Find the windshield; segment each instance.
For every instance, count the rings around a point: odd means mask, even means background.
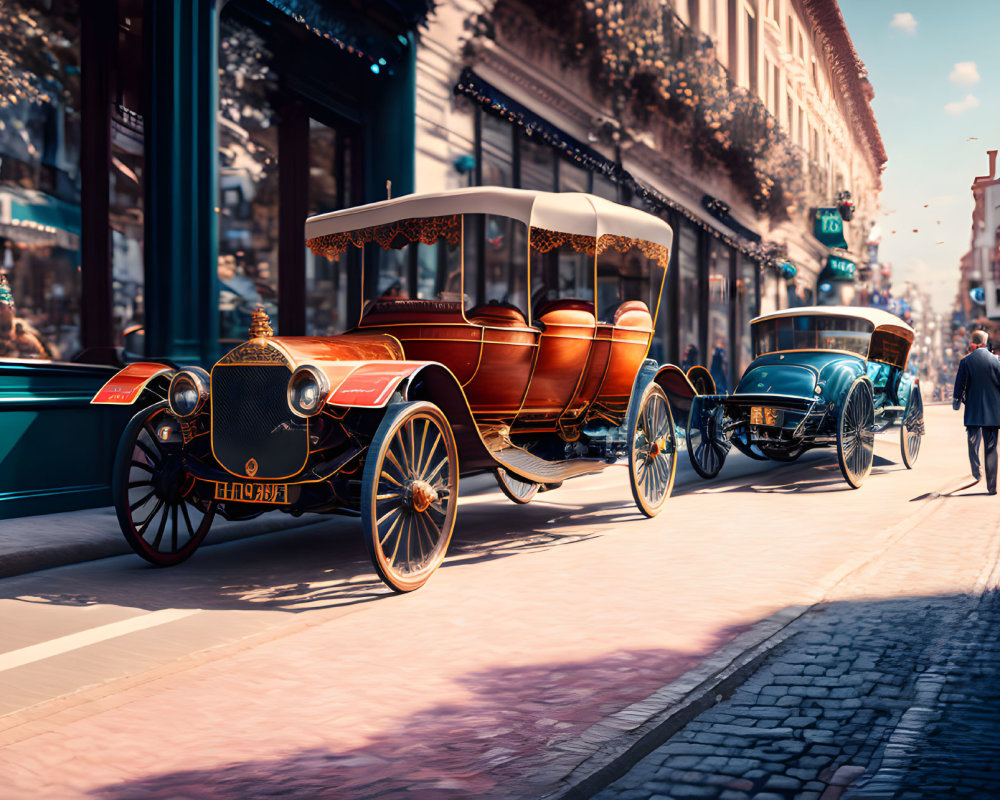
[[[801,315],[764,319],[752,325],[754,358],[767,353],[792,350],[832,350],[852,352],[866,358],[873,326],[868,320],[846,317],[811,315]]]

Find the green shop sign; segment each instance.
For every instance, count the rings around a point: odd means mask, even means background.
[[[828,257],[826,268],[824,272],[828,279],[850,280],[854,280],[855,276],[856,264],[852,261],[848,259],[832,255]]]
[[[844,235],[843,219],[838,208],[833,207],[815,209],[814,228],[814,237],[828,247],[846,249],[847,245]]]

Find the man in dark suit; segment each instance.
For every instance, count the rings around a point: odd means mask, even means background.
[[[971,350],[960,362],[955,381],[953,395],[953,409],[958,410],[962,402],[965,401],[964,423],[967,430],[969,458],[973,477],[977,482],[981,477],[978,449],[981,438],[984,445],[984,455],[987,489],[990,496],[997,493],[997,441],[1000,424],[1000,360],[987,349],[988,337],[985,331],[975,331],[972,335],[970,345]]]

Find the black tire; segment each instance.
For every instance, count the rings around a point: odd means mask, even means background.
[[[915,383],[911,389],[904,413],[900,423],[900,447],[903,463],[908,469],[912,469],[918,457],[924,428],[924,419],[922,398],[919,383]]]
[[[361,502],[361,517],[365,544],[374,567],[380,578],[395,592],[410,592],[424,585],[444,559],[454,526],[457,508],[459,472],[457,448],[450,425],[439,407],[427,402],[410,402],[390,406],[369,448],[363,475]]]
[[[179,439],[178,424],[167,410],[167,403],[163,401],[150,406],[137,413],[126,427],[118,446],[112,477],[112,492],[117,515],[124,537],[134,551],[150,563],[159,566],[171,566],[186,560],[201,545],[213,522],[216,510],[215,501],[195,503],[190,499],[195,480],[183,469],[179,444],[169,444],[157,436],[157,430],[166,425],[172,426],[177,435],[169,438]]]
[[[837,453],[839,466],[846,481],[853,488],[859,488],[870,473],[874,458],[874,403],[872,390],[867,380],[859,377],[852,383],[846,395],[839,414],[837,433]]]
[[[495,472],[495,476],[500,489],[506,497],[516,504],[527,504],[535,497],[541,486],[537,482],[525,481],[513,475],[503,468],[498,468]]]
[[[654,517],[660,512],[671,494],[676,472],[677,448],[673,419],[666,395],[660,386],[651,382],[644,390],[640,400],[638,411],[630,420],[627,433],[629,444],[629,475],[632,494],[637,507],[648,517]]]
[[[723,418],[723,407],[712,398],[708,398],[712,408],[707,408],[706,397],[698,396],[693,399],[686,431],[686,444],[691,464],[698,475],[705,479],[715,478],[724,464],[730,445],[722,430]]]

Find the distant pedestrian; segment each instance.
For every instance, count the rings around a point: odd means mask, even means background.
[[[979,442],[983,440],[986,480],[988,493],[995,496],[997,489],[997,439],[1000,426],[1000,361],[987,349],[988,337],[986,331],[975,331],[970,338],[970,352],[960,360],[953,391],[953,407],[956,411],[965,402],[964,422],[967,432],[969,458],[973,478],[978,482],[981,478],[979,455]]]

